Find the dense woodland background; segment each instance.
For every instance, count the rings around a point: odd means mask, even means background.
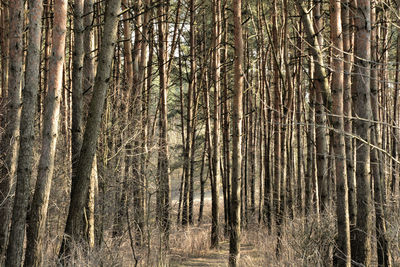
[[[227,266],[400,266],[400,127],[399,123],[400,1],[380,0],[249,1],[233,0],[1,0],[0,9],[0,266]]]

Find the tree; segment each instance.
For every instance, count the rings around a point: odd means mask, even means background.
[[[168,9],[169,5],[168,1],[161,1],[157,11],[158,19],[158,41],[159,45],[158,50],[158,62],[160,85],[160,106],[159,129],[160,134],[159,141],[158,166],[158,184],[159,184],[157,200],[158,204],[158,210],[159,222],[163,236],[162,238],[163,244],[166,248],[169,248],[169,242],[170,220],[169,216],[170,202],[170,184],[169,175],[168,142],[168,138],[167,134],[168,128],[168,119],[167,117],[168,113],[167,100],[168,78],[166,65],[168,61],[167,41],[168,39],[167,23]]]
[[[80,235],[82,227],[83,211],[88,193],[93,160],[96,150],[104,104],[110,79],[113,54],[117,36],[118,12],[121,4],[121,0],[111,0],[107,2],[105,17],[105,21],[100,50],[98,58],[98,63],[94,86],[93,95],[89,107],[89,111],[87,120],[81,149],[77,166],[76,180],[77,182],[71,189],[71,199],[63,241],[60,251],[60,256],[70,253],[71,240],[80,241]]]
[[[371,140],[370,121],[372,119],[370,82],[371,36],[371,16],[370,1],[362,0],[357,0],[353,16],[355,28],[354,53],[353,92],[354,116],[358,118],[353,123],[357,137],[356,142],[356,173],[357,195],[357,208],[356,239],[352,241],[357,243],[357,248],[354,252],[352,259],[361,264],[368,266],[371,264],[371,259],[372,207],[370,185],[371,174],[370,173],[370,148],[369,144]]]
[[[40,266],[42,262],[43,240],[44,236],[51,185],[53,176],[56,147],[60,114],[61,91],[63,83],[63,70],[64,62],[67,15],[67,1],[63,0],[56,0],[54,8],[54,24],[52,40],[53,45],[52,50],[52,56],[50,60],[49,86],[45,101],[45,111],[43,125],[42,149],[40,158],[38,175],[35,190],[29,215],[27,237],[27,251],[24,266]]]
[[[380,60],[378,57],[378,42],[377,33],[378,31],[376,22],[377,10],[377,1],[372,1],[371,14],[371,25],[374,25],[371,31],[371,60],[372,58],[371,67],[370,87],[371,95],[371,108],[373,121],[371,129],[371,143],[375,147],[371,149],[371,175],[373,180],[374,190],[375,223],[376,228],[378,264],[381,266],[391,266],[391,256],[386,231],[385,211],[384,206],[385,206],[386,190],[385,179],[382,170],[383,159],[381,151],[378,151],[376,147],[379,147],[379,137],[380,124],[376,123],[380,120],[379,116],[378,89],[378,64]]]
[[[35,136],[35,123],[34,123],[38,90],[39,87],[40,51],[42,9],[42,1],[30,1],[29,6],[30,10],[29,15],[29,42],[26,59],[27,68],[25,71],[25,87],[23,91],[23,101],[20,132],[20,151],[18,159],[17,178],[20,181],[19,184],[15,207],[17,210],[13,211],[13,218],[10,239],[9,248],[7,256],[7,264],[15,264],[20,265],[22,257],[25,231],[25,221],[28,203],[28,197],[30,192],[29,185],[32,175],[33,156]],[[21,199],[21,193],[23,196]]]
[[[219,103],[220,95],[220,61],[221,31],[221,4],[220,0],[213,0],[213,21],[214,25],[213,30],[213,44],[214,48],[212,62],[212,68],[214,75],[214,115],[213,134],[212,165],[211,189],[212,197],[212,219],[211,242],[211,247],[214,248],[218,247],[219,243],[219,222],[218,224],[219,216],[219,204],[220,170],[219,152],[220,150],[220,130],[219,132],[220,123],[219,119],[220,115],[220,107]]]
[[[4,256],[7,245],[12,204],[13,186],[15,179],[15,172],[17,167],[19,143],[20,116],[21,114],[21,77],[23,62],[23,23],[24,19],[23,14],[24,1],[20,0],[10,1],[8,9],[9,13],[9,17],[13,19],[12,23],[9,23],[9,34],[8,38],[9,46],[5,47],[8,51],[8,56],[14,60],[9,60],[8,71],[7,99],[5,121],[6,123],[5,132],[1,140],[0,146],[1,150],[0,159],[1,164],[0,169],[0,203],[3,203],[0,207],[0,215],[2,219],[0,222],[0,257]],[[28,187],[18,194],[21,198],[25,198],[24,192],[28,192]],[[26,181],[21,179],[19,189]]]
[[[343,55],[343,37],[341,17],[341,3],[336,0],[330,0],[331,39],[333,45],[332,50],[332,69],[333,69],[331,86],[332,96],[332,115],[331,120],[333,128],[333,147],[335,160],[337,203],[336,207],[338,235],[337,240],[337,249],[334,263],[338,266],[351,266],[350,232],[348,190],[345,143],[344,130],[343,105],[344,68]]]
[[[241,7],[241,0],[233,0],[234,22],[234,43],[235,47],[234,70],[234,90],[232,108],[233,115],[232,120],[233,127],[232,138],[233,147],[232,148],[232,185],[231,208],[230,246],[229,253],[229,266],[239,266],[240,248],[240,218],[241,174],[241,164],[242,160],[241,153],[242,118],[243,116],[242,109],[243,87],[243,38],[242,34]]]

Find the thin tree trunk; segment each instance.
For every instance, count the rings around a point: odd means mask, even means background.
[[[330,0],[330,7],[331,39],[333,44],[332,51],[332,82],[331,86],[333,102],[332,103],[332,111],[333,115],[331,118],[332,125],[334,129],[333,136],[333,153],[335,162],[337,202],[336,207],[338,233],[337,240],[337,248],[334,260],[336,266],[351,266],[350,233],[348,191],[345,142],[344,129],[343,106],[344,67],[343,58],[343,37],[341,15],[341,3],[336,0]]]
[[[386,223],[384,211],[384,204],[385,195],[384,182],[385,176],[383,175],[382,164],[383,156],[381,152],[376,149],[371,149],[371,174],[373,179],[374,191],[374,201],[376,221],[375,222],[376,227],[377,243],[376,247],[379,266],[391,266],[391,258],[388,241],[386,234]],[[370,81],[372,118],[374,122],[371,128],[371,141],[372,145],[379,147],[378,137],[379,133],[379,126],[377,122],[379,119],[378,86],[378,66],[379,60],[377,48],[378,44],[377,33],[378,29],[376,23],[377,1],[372,1],[371,16],[371,24],[374,25],[371,34],[371,57],[372,61],[371,66],[371,77]]]
[[[229,254],[229,266],[234,267],[239,266],[240,250],[240,200],[241,164],[242,159],[241,154],[242,117],[243,117],[242,109],[243,87],[243,52],[242,24],[241,17],[242,10],[241,5],[241,0],[233,0],[234,22],[234,41],[235,47],[234,70],[234,87],[232,108],[233,116],[233,127],[232,140],[233,144],[232,149],[232,182],[231,211],[230,247]]]
[[[223,8],[224,12],[220,15],[223,16],[223,20],[221,23],[221,29],[223,25],[223,50],[222,59],[223,65],[221,66],[222,74],[223,87],[222,94],[222,114],[221,118],[223,127],[222,128],[222,147],[223,151],[222,156],[224,164],[223,188],[224,204],[224,221],[225,219],[224,232],[225,236],[227,236],[229,231],[230,223],[230,214],[231,210],[230,191],[231,169],[230,146],[230,122],[229,106],[228,89],[228,73],[227,68],[225,63],[229,61],[228,54],[228,19],[226,14],[227,10],[226,6],[228,1],[225,1]],[[204,30],[204,39],[206,35]]]
[[[190,150],[187,152],[190,153],[189,172],[190,170],[189,181],[189,202],[188,219],[190,224],[193,225],[193,212],[194,178],[195,143],[196,129],[195,125],[196,117],[196,59],[195,51],[196,47],[196,35],[195,4],[196,0],[191,0],[190,3],[190,81],[189,85],[190,97],[190,105],[192,110],[189,112],[191,113],[190,120],[191,135],[188,135],[188,139],[191,139],[190,144]]]
[[[162,237],[163,246],[167,249],[169,248],[169,242],[170,220],[169,216],[170,202],[169,160],[168,159],[168,139],[167,135],[168,127],[167,111],[168,113],[167,102],[168,78],[166,65],[168,61],[167,40],[168,40],[167,21],[169,2],[162,2],[158,9],[157,16],[158,14],[158,40],[159,44],[158,57],[158,61],[160,84],[160,110],[159,127],[160,133],[158,163],[158,177],[159,187],[158,191],[159,215],[159,222],[163,236]]]
[[[205,184],[207,180],[209,171],[207,171],[206,179],[203,179],[205,166],[205,161],[208,143],[207,142],[207,137],[204,142],[204,146],[202,158],[202,162],[200,172],[200,202],[199,207],[198,224],[200,225],[202,222],[204,206],[205,188]]]
[[[212,160],[212,175],[211,179],[212,201],[212,218],[211,241],[211,247],[216,249],[219,245],[219,197],[220,175],[220,170],[219,151],[220,147],[219,142],[220,142],[219,133],[219,122],[220,108],[219,104],[220,98],[220,54],[221,32],[221,5],[220,0],[213,0],[213,21],[214,25],[213,30],[213,45],[214,49],[212,61],[212,65],[214,76],[214,115],[213,136],[212,153],[213,151]]]
[[[350,232],[351,241],[355,239],[354,235],[355,233],[354,229],[356,222],[357,207],[356,198],[356,188],[354,166],[353,139],[350,135],[352,132],[352,121],[350,117],[352,116],[352,107],[351,84],[352,54],[351,56],[352,44],[352,38],[350,15],[350,0],[345,0],[342,6],[343,43],[344,59],[344,81],[343,88],[344,86],[343,100],[344,128],[345,134],[346,158],[348,190],[349,208]]]

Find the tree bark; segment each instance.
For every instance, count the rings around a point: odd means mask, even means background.
[[[352,36],[350,14],[350,0],[344,0],[342,7],[343,42],[344,60],[344,82],[343,86],[344,88],[343,99],[344,129],[345,133],[346,159],[348,188],[349,208],[350,232],[351,241],[355,239],[354,235],[355,233],[354,229],[356,222],[357,205],[356,200],[356,185],[354,167],[353,138],[350,136],[352,132],[352,121],[350,117],[352,116],[351,76],[352,64]]]
[[[71,143],[72,147],[72,183],[76,184],[77,165],[82,144],[83,132],[83,92],[82,87],[84,54],[84,29],[83,18],[84,0],[74,0],[74,18],[73,22],[74,30],[74,42],[72,60],[72,136]]]
[[[327,192],[328,163],[327,156],[327,139],[325,107],[330,108],[332,100],[325,68],[320,40],[321,38],[319,32],[320,29],[314,29],[310,16],[306,12],[299,1],[296,2],[301,15],[306,35],[306,39],[310,46],[310,51],[315,61],[314,66],[313,81],[313,85],[315,92],[315,122],[316,126],[315,133],[317,161],[317,173],[318,181],[316,191],[318,195],[317,211],[321,210],[322,212],[328,201]],[[318,11],[316,15],[318,16]]]
[[[220,107],[219,103],[220,95],[220,64],[221,24],[221,4],[220,0],[213,0],[213,21],[214,25],[213,30],[213,47],[214,49],[212,61],[212,66],[214,75],[213,79],[214,87],[214,119],[213,124],[212,165],[211,187],[212,193],[212,218],[211,241],[211,247],[216,249],[219,245],[219,197],[220,175],[220,162],[219,158],[220,140],[219,128],[220,124],[219,120],[220,114]]]
[[[93,0],[85,0],[84,3],[83,19],[84,27],[84,35],[83,39],[84,53],[83,68],[82,87],[83,99],[86,92],[92,88],[95,74],[95,69],[93,57],[91,54],[94,49],[94,41],[92,27],[93,17]],[[93,162],[92,171],[89,189],[88,200],[86,207],[88,215],[88,224],[86,228],[86,234],[90,249],[93,248],[95,244],[95,204],[97,196],[98,186],[97,159],[96,154]],[[85,106],[85,100],[83,104]]]
[[[13,230],[10,234],[10,249],[7,256],[7,264],[21,264],[25,233],[25,221],[30,192],[29,188],[32,175],[34,156],[35,126],[35,114],[37,102],[37,96],[39,89],[40,50],[42,14],[43,8],[42,1],[29,1],[29,24],[28,47],[26,60],[25,81],[25,87],[23,91],[23,102],[21,119],[20,134],[21,138],[20,143],[20,151],[18,159],[17,177],[18,189],[21,193],[17,193],[19,204],[15,203],[17,210],[13,211],[13,224],[11,229]]]
[[[379,266],[391,266],[391,257],[390,248],[387,237],[386,230],[385,210],[384,210],[386,190],[385,191],[384,181],[385,177],[383,174],[383,154],[374,147],[371,151],[371,174],[373,179],[374,191],[375,223],[376,229],[377,243],[376,247],[377,251],[378,263]],[[378,49],[378,41],[377,34],[378,30],[377,21],[377,1],[371,1],[371,26],[372,30],[371,31],[371,77],[370,81],[371,99],[371,106],[373,122],[371,129],[371,144],[379,148],[379,130],[380,128],[378,124],[379,118],[378,87],[378,66],[379,62]]]
[[[241,15],[242,11],[241,4],[241,0],[233,0],[234,22],[234,43],[235,47],[234,70],[234,85],[232,109],[233,116],[232,149],[232,185],[231,208],[231,220],[230,239],[229,262],[229,266],[234,267],[239,266],[240,250],[240,195],[241,190],[240,186],[241,182],[241,166],[242,158],[241,154],[242,122],[243,113],[242,112],[243,84],[244,79],[243,66],[243,47],[242,26]]]
[[[333,115],[331,118],[332,125],[334,129],[332,143],[333,141],[333,150],[335,163],[336,179],[337,205],[336,203],[337,225],[338,232],[337,241],[337,247],[334,261],[336,266],[351,266],[350,234],[348,190],[346,162],[345,138],[344,133],[343,102],[344,71],[343,52],[343,37],[341,15],[341,3],[336,0],[330,0],[330,7],[331,39],[333,44],[332,51],[332,81],[331,85],[332,95],[332,111]]]
[[[0,259],[5,253],[8,242],[9,229],[11,214],[13,187],[18,158],[20,121],[21,111],[21,77],[23,61],[23,42],[24,0],[16,0],[14,1],[9,1],[8,12],[9,10],[9,18],[12,18],[12,22],[9,20],[8,39],[9,46],[4,48],[6,48],[10,59],[8,67],[8,85],[6,103],[5,128],[0,145],[1,150],[0,159],[0,203],[3,203],[0,207],[0,235]],[[22,180],[20,187],[26,185],[26,181]],[[30,191],[27,187],[21,194]],[[19,196],[25,199],[25,195]],[[3,262],[1,259],[0,264]]]
[[[25,266],[42,266],[42,261],[43,245],[49,199],[54,168],[54,162],[58,132],[60,113],[60,105],[62,88],[65,47],[67,15],[67,1],[63,0],[56,0],[54,7],[54,21],[52,41],[53,45],[49,65],[49,85],[47,94],[45,100],[45,111],[43,124],[42,145],[42,149],[39,164],[39,168],[36,186],[29,215],[27,237],[27,244]]]
[[[170,185],[169,174],[168,141],[167,130],[168,132],[168,120],[167,116],[168,110],[167,105],[168,75],[166,65],[168,61],[167,41],[168,37],[167,23],[168,9],[169,1],[162,1],[158,9],[157,16],[158,14],[158,41],[159,45],[158,49],[158,61],[160,85],[160,107],[159,128],[160,136],[159,140],[158,167],[158,181],[159,185],[158,192],[158,199],[159,221],[162,233],[162,239],[163,245],[167,250],[169,247],[170,217],[169,213],[170,211]]]
[[[357,203],[357,212],[356,237],[355,241],[357,246],[351,259],[368,267],[371,263],[371,245],[372,223],[372,214],[370,184],[371,175],[370,172],[370,148],[369,144],[371,140],[370,125],[370,121],[372,117],[370,93],[370,83],[371,35],[370,6],[370,1],[363,0],[356,1],[355,11],[353,15],[356,31],[355,30],[354,53],[353,92],[354,114],[358,119],[354,120],[354,128],[357,136],[356,145],[356,163]]]
[[[45,101],[45,115],[44,113],[42,148],[39,164],[39,168],[35,191],[29,216],[27,247],[27,256],[25,260],[25,266],[41,266],[42,262],[41,256],[43,248],[43,243],[47,214],[51,185],[51,181],[54,169],[54,162],[58,132],[59,119],[60,115],[60,106],[63,77],[63,71],[65,47],[67,15],[67,1],[61,0],[55,2],[54,9],[54,21],[52,41],[53,45],[52,50],[52,55],[49,65],[49,86]]]
[[[71,200],[63,242],[60,252],[61,257],[70,252],[71,240],[79,241],[79,234],[82,226],[83,210],[85,205],[89,187],[93,160],[96,150],[97,141],[99,133],[102,114],[111,72],[111,67],[117,34],[118,12],[121,4],[121,0],[109,0],[106,7],[104,30],[99,55],[93,94],[89,108],[89,112],[83,139],[82,147],[77,165],[76,185],[71,190]]]

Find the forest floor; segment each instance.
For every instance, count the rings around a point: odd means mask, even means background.
[[[200,251],[192,251],[192,253],[187,253],[179,249],[172,248],[169,257],[169,266],[173,267],[194,266],[228,266],[229,244],[229,240],[222,240],[218,249],[208,249]],[[256,248],[254,244],[246,242],[247,243],[241,244],[241,266],[256,266],[254,263],[260,258],[263,252]]]
[[[132,241],[127,233],[119,238],[106,237],[104,245],[99,250],[87,252],[78,247],[71,260],[71,266],[110,266],[121,267],[130,266],[145,267],[156,266],[161,267],[212,266],[219,267],[228,266],[229,246],[229,237],[224,234],[224,217],[221,210],[220,217],[220,244],[218,249],[210,249],[211,213],[210,201],[206,199],[203,219],[200,225],[197,221],[198,202],[195,202],[194,224],[184,227],[179,223],[177,224],[176,212],[171,213],[171,226],[169,248],[166,252],[160,242],[160,235],[156,227],[150,227],[150,231],[146,231],[144,245],[140,248],[132,245]],[[239,266],[243,267],[266,266],[270,267],[293,266],[325,266],[330,265],[335,244],[336,232],[334,212],[330,209],[320,219],[314,214],[309,214],[306,219],[300,216],[286,217],[282,235],[278,238],[276,225],[272,224],[270,232],[263,224],[258,223],[258,214],[249,217],[249,222],[245,223],[241,231],[241,242]],[[394,213],[390,218],[388,230],[388,235],[391,247],[393,266],[400,266],[400,216]],[[49,251],[47,262],[44,266],[57,266],[57,253]],[[280,239],[280,254],[276,256],[277,244]],[[375,252],[374,254],[372,266],[377,266]],[[51,242],[49,248],[53,247]]]

